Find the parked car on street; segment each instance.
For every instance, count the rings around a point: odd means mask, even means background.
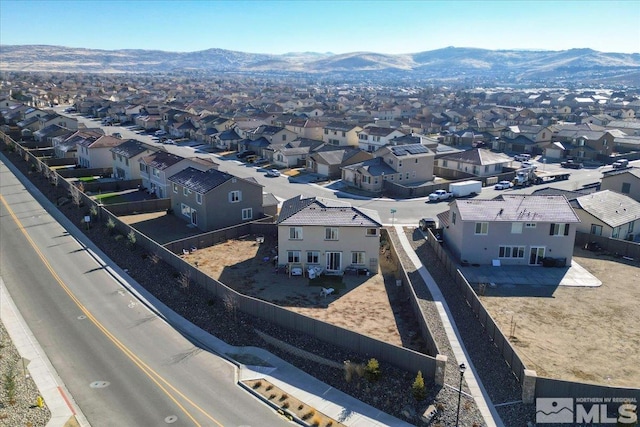
[[[518,154],[514,156],[514,160],[517,161],[521,162],[528,161],[531,159],[531,155],[527,153],[521,153],[523,154]]]
[[[494,189],[499,190],[509,189],[509,188],[513,187],[513,183],[505,180],[506,181],[501,181],[496,184],[495,183]]]
[[[565,168],[578,169],[580,169],[584,167],[583,163],[574,161],[574,160],[569,159],[569,160],[562,162],[561,163],[561,167]]]
[[[267,176],[272,177],[277,177],[281,175],[280,171],[276,169],[271,169],[266,172],[266,174]]]

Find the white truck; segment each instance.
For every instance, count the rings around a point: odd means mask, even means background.
[[[570,173],[566,172],[546,172],[537,170],[535,166],[530,167],[517,170],[516,175],[512,182],[513,182],[514,187],[525,187],[536,184],[540,184],[569,179]]]
[[[449,191],[452,195],[452,196],[457,198],[470,196],[480,194],[482,190],[482,181],[470,180],[468,181],[457,182],[449,184]]]

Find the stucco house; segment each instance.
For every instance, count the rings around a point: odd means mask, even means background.
[[[206,171],[199,170],[193,167],[188,167],[167,178],[173,187],[170,196],[174,215],[201,230],[207,232],[235,225],[263,217],[263,187],[254,178],[241,178],[217,170],[213,168]]]
[[[308,156],[306,160],[306,170],[331,179],[336,179],[341,177],[341,168],[345,166],[362,162],[373,158],[372,154],[354,147],[338,147],[329,145],[325,145]]]
[[[639,240],[640,234],[640,202],[622,194],[609,190],[596,192],[576,198],[572,203],[575,211],[582,222],[578,226],[577,230],[586,233],[613,238],[629,240]]]
[[[312,151],[323,144],[325,144],[322,141],[303,138],[299,138],[288,143],[278,144],[272,144],[264,150],[265,152],[270,151],[270,153],[265,153],[266,157],[271,159],[272,163],[277,166],[284,167],[298,167],[306,164],[306,159]]]
[[[123,140],[112,136],[103,135],[97,138],[86,137],[77,141],[77,159],[79,165],[86,168],[111,168],[113,163],[112,157],[111,148],[115,147],[124,142]]]
[[[358,147],[358,132],[362,130],[362,128],[356,125],[344,122],[330,122],[324,126],[322,140],[326,143],[337,146],[351,146]]]
[[[156,151],[154,148],[134,139],[130,139],[125,141],[111,149],[113,173],[115,178],[126,180],[141,179],[140,168],[138,161],[141,157]]]
[[[196,157],[190,158],[186,158],[164,151],[156,151],[146,156],[140,157],[138,160],[140,167],[140,173],[142,181],[142,187],[146,189],[150,194],[154,194],[159,198],[166,198],[170,197],[168,177],[188,167],[192,167],[199,170],[205,171],[212,168],[218,169],[218,165],[211,160]]]
[[[392,139],[404,136],[405,134],[397,129],[382,127],[372,126],[363,129],[357,133],[358,135],[358,140],[359,148],[366,151],[373,152],[386,145],[389,144]]]
[[[455,171],[460,171],[478,176],[489,176],[502,172],[503,168],[510,166],[513,159],[502,153],[496,153],[489,150],[476,148],[469,150],[456,152],[442,156],[435,161],[436,166],[445,169],[449,169]]]
[[[464,263],[486,265],[541,265],[544,258],[553,258],[563,260],[566,267],[571,265],[575,235],[580,219],[564,196],[503,195],[499,198],[491,200],[454,200],[450,205],[449,210],[438,215],[439,222],[443,230],[444,243],[457,259]]]
[[[639,202],[640,202],[640,168],[632,167],[631,168],[619,170],[614,169],[603,173],[600,189],[603,190],[611,190],[626,195]]]
[[[380,230],[382,226],[375,213],[342,204],[338,204],[334,201],[297,196],[283,202],[278,219],[278,259],[280,264],[287,264],[291,268],[298,267],[305,271],[310,267],[317,267],[327,274],[342,274],[347,267],[365,268],[374,273],[378,271],[379,260]]]

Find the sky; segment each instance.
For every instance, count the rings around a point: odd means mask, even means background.
[[[543,50],[562,50],[574,48],[588,48],[605,52],[640,53],[640,0],[605,1],[591,0],[540,1],[534,0],[507,1],[369,0],[340,1],[320,0],[257,0],[249,1],[179,0],[167,1],[145,0],[0,0],[0,44],[11,45],[43,44],[111,50],[122,49],[148,49],[179,52],[189,52],[215,48],[254,53],[329,52],[337,54],[363,51],[393,54],[422,52],[451,46],[494,49]]]

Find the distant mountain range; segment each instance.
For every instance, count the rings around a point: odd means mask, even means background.
[[[592,83],[614,83],[640,86],[640,54],[607,53],[586,49],[575,49],[560,51],[496,50],[452,47],[410,54],[384,54],[369,52],[358,52],[339,54],[306,52],[277,55],[249,53],[218,49],[182,53],[153,50],[102,50],[42,45],[0,45],[0,71],[39,71],[98,73],[156,73],[179,72],[218,73],[230,72],[267,74],[272,73],[303,73],[313,75],[357,76],[370,78],[385,77],[443,80],[457,80],[522,81],[549,80]]]

